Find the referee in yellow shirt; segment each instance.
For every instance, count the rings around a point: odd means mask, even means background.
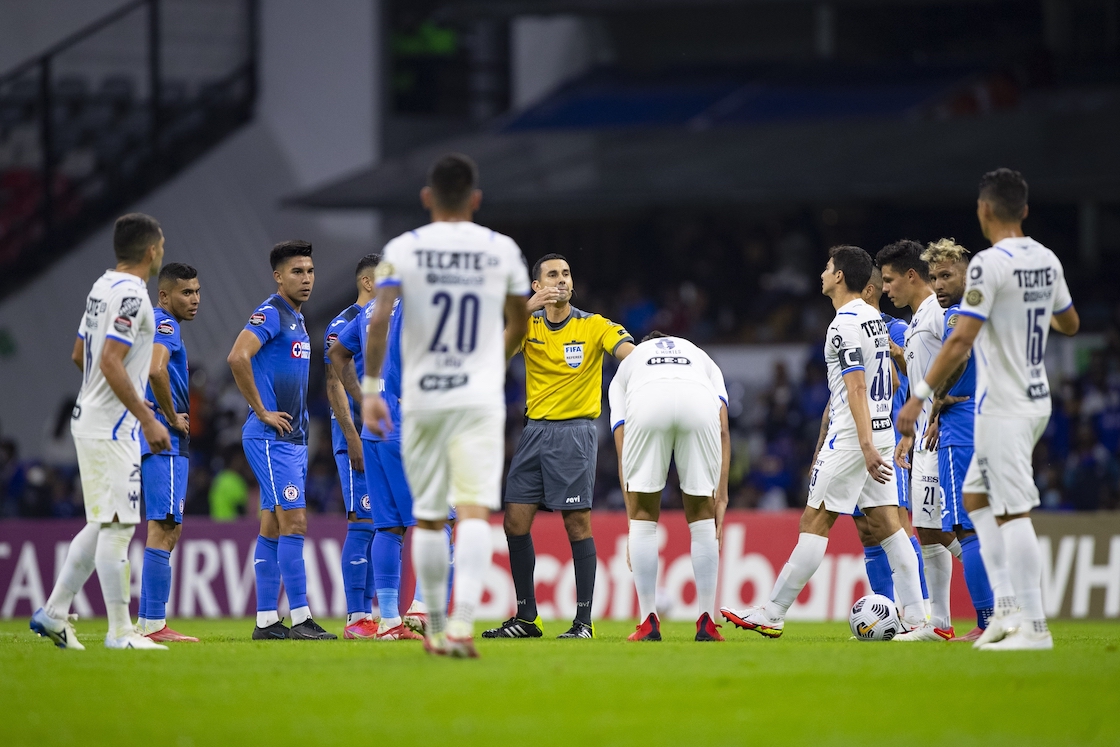
[[[517,600],[517,614],[497,628],[483,632],[485,638],[534,638],[543,636],[543,627],[537,612],[534,585],[535,553],[530,532],[537,509],[561,511],[572,550],[577,600],[576,617],[570,629],[558,638],[593,638],[591,615],[597,561],[590,518],[596,469],[598,438],[595,421],[601,413],[603,357],[609,353],[621,360],[635,348],[633,338],[623,327],[597,314],[588,313],[572,306],[573,285],[570,268],[562,254],[546,254],[534,264],[532,273],[534,296],[529,300],[530,325],[522,348],[526,367],[527,421],[512,461],[506,483],[504,524]]]

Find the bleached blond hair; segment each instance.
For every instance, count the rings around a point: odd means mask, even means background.
[[[941,263],[947,263],[968,262],[970,252],[951,238],[944,238],[935,242],[931,242],[922,253],[920,258],[930,266]]]

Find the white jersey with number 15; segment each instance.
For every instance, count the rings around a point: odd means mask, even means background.
[[[1005,239],[976,255],[969,264],[967,285],[959,313],[985,320],[975,344],[977,361],[976,413],[981,416],[1032,417],[1049,415],[1051,411],[1050,392],[1044,358],[1052,314],[1068,310],[1074,304],[1065,279],[1063,265],[1051,250],[1028,237]]]
[[[511,238],[470,222],[435,222],[398,236],[387,244],[377,271],[377,287],[399,285],[403,304],[401,355],[402,412],[480,407],[504,408],[504,388],[506,364],[504,345],[504,312],[507,295],[528,295],[531,286],[522,251]]]

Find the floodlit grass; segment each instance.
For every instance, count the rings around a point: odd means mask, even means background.
[[[780,745],[1032,745],[1039,744],[1114,745],[1120,741],[1120,623],[1055,622],[1055,651],[995,654],[975,651],[966,643],[874,644],[851,641],[845,624],[790,623],[782,640],[768,640],[724,625],[725,643],[695,644],[693,624],[665,623],[663,643],[627,643],[630,624],[598,622],[598,641],[553,641],[566,626],[550,624],[544,640],[480,641],[480,661],[427,658],[417,642],[250,642],[252,621],[172,621],[173,628],[204,639],[201,644],[177,644],[168,652],[108,651],[101,646],[105,620],[82,620],[77,627],[87,652],[62,652],[30,633],[25,619],[0,623],[0,739],[2,745],[247,745],[572,745],[682,745],[731,744],[744,747]],[[341,633],[341,621],[331,620],[324,626]]]

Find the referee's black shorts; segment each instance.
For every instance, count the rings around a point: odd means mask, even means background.
[[[559,421],[529,420],[522,433],[507,476],[505,503],[538,504],[545,509],[560,511],[592,508],[597,456],[598,435],[595,421],[586,417]]]

